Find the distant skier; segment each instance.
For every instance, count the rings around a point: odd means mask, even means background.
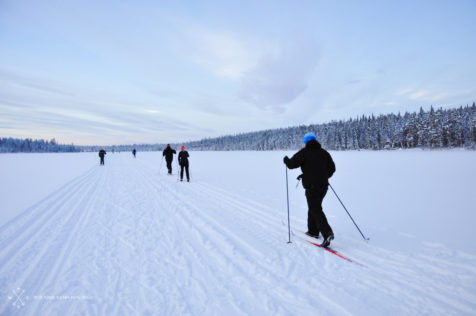
[[[100,150],[98,156],[99,154],[100,160],[100,165],[104,165],[104,158],[106,154],[106,150],[105,152],[104,148],[100,148],[102,149]]]
[[[176,154],[176,151],[170,147],[170,144],[167,144],[167,146],[163,151],[163,156],[165,156],[165,159],[167,164],[168,174],[171,175],[172,173],[172,168],[173,154]]]
[[[184,168],[185,168],[187,180],[188,182],[190,181],[189,170],[189,161],[188,159],[189,155],[184,146],[181,146],[181,151],[178,156],[178,160],[181,168],[180,177],[180,181],[183,181],[183,176]]]
[[[302,179],[302,183],[304,188],[308,206],[308,235],[314,237],[318,238],[320,232],[322,233],[324,240],[320,246],[328,247],[334,238],[333,232],[322,209],[322,202],[328,190],[328,180],[334,173],[336,169],[332,158],[328,152],[322,148],[320,143],[318,142],[314,133],[310,132],[305,134],[304,138],[305,148],[298,151],[290,160],[286,155],[283,160],[288,168],[293,169],[300,167],[303,173],[297,179]]]
[[[136,150],[135,147],[132,151],[132,153],[135,159],[136,155]]]

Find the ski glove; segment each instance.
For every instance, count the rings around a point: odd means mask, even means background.
[[[284,164],[286,164],[287,165],[290,160],[288,156],[285,156],[283,159]]]

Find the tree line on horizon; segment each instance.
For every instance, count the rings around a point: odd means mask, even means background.
[[[251,150],[260,151],[297,149],[303,147],[302,138],[305,133],[311,131],[315,133],[319,142],[328,150],[359,150],[363,149],[378,150],[421,148],[427,149],[448,148],[461,148],[476,149],[476,106],[474,102],[472,106],[444,109],[440,108],[435,110],[432,105],[429,111],[420,110],[412,113],[363,116],[354,119],[335,121],[323,124],[315,124],[237,134],[186,142],[182,144],[171,144],[174,148],[184,144],[188,150],[209,150],[214,151]],[[0,138],[0,153],[29,152],[65,152],[98,151],[102,146],[87,146],[63,145],[57,144],[54,138],[50,141],[26,139]],[[165,144],[134,144],[126,145],[103,146],[107,151],[131,151],[134,147],[139,151],[159,151],[165,149]]]
[[[476,106],[474,102],[472,106],[468,106],[450,109],[435,109],[431,106],[430,111],[424,111],[422,107],[418,112],[399,114],[374,115],[368,116],[363,115],[358,118],[321,124],[303,125],[285,128],[260,131],[200,140],[184,143],[189,150],[277,150],[298,149],[303,147],[303,135],[307,132],[314,132],[324,148],[331,150],[355,150],[368,149],[372,150],[393,149],[426,148],[434,149],[439,148],[469,148],[476,149]]]
[[[66,152],[80,152],[81,148],[72,144],[70,145],[58,144],[54,138],[50,140],[38,139],[34,140],[30,138],[25,139],[7,138],[0,138],[0,153],[17,153],[22,152],[27,153],[31,153]]]

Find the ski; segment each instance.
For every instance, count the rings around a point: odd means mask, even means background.
[[[317,239],[309,236],[304,233],[304,232],[299,230],[299,232],[303,234],[304,236],[299,235],[297,234],[292,230],[291,229],[291,234],[299,239],[319,248],[320,248],[340,258],[349,262],[354,263],[360,266],[365,267],[364,265],[343,255],[339,253],[335,250],[330,247],[324,247],[317,243],[306,238],[315,239]],[[285,225],[284,220],[282,223]]]
[[[361,266],[365,266],[358,262],[351,259],[339,253],[335,250],[330,247],[324,247],[320,245],[321,244],[309,240],[305,238],[295,234],[296,233],[292,232],[293,235],[302,240],[303,240],[312,245],[318,247],[327,251],[335,255],[344,260],[357,264]],[[314,237],[309,237],[312,238]]]

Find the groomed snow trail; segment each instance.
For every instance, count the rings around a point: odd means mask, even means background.
[[[366,265],[362,267],[348,262],[297,239],[287,245],[287,228],[282,225],[283,212],[194,178],[189,183],[177,181],[177,175],[169,176],[158,172],[159,167],[124,154],[107,157],[105,166],[95,166],[0,228],[0,311],[2,315],[326,315],[385,315],[391,313],[417,315],[476,315],[476,258],[433,245],[421,253],[407,253],[380,248],[365,242],[339,236],[333,245],[345,255]],[[22,306],[14,293],[17,289],[21,289]]]

